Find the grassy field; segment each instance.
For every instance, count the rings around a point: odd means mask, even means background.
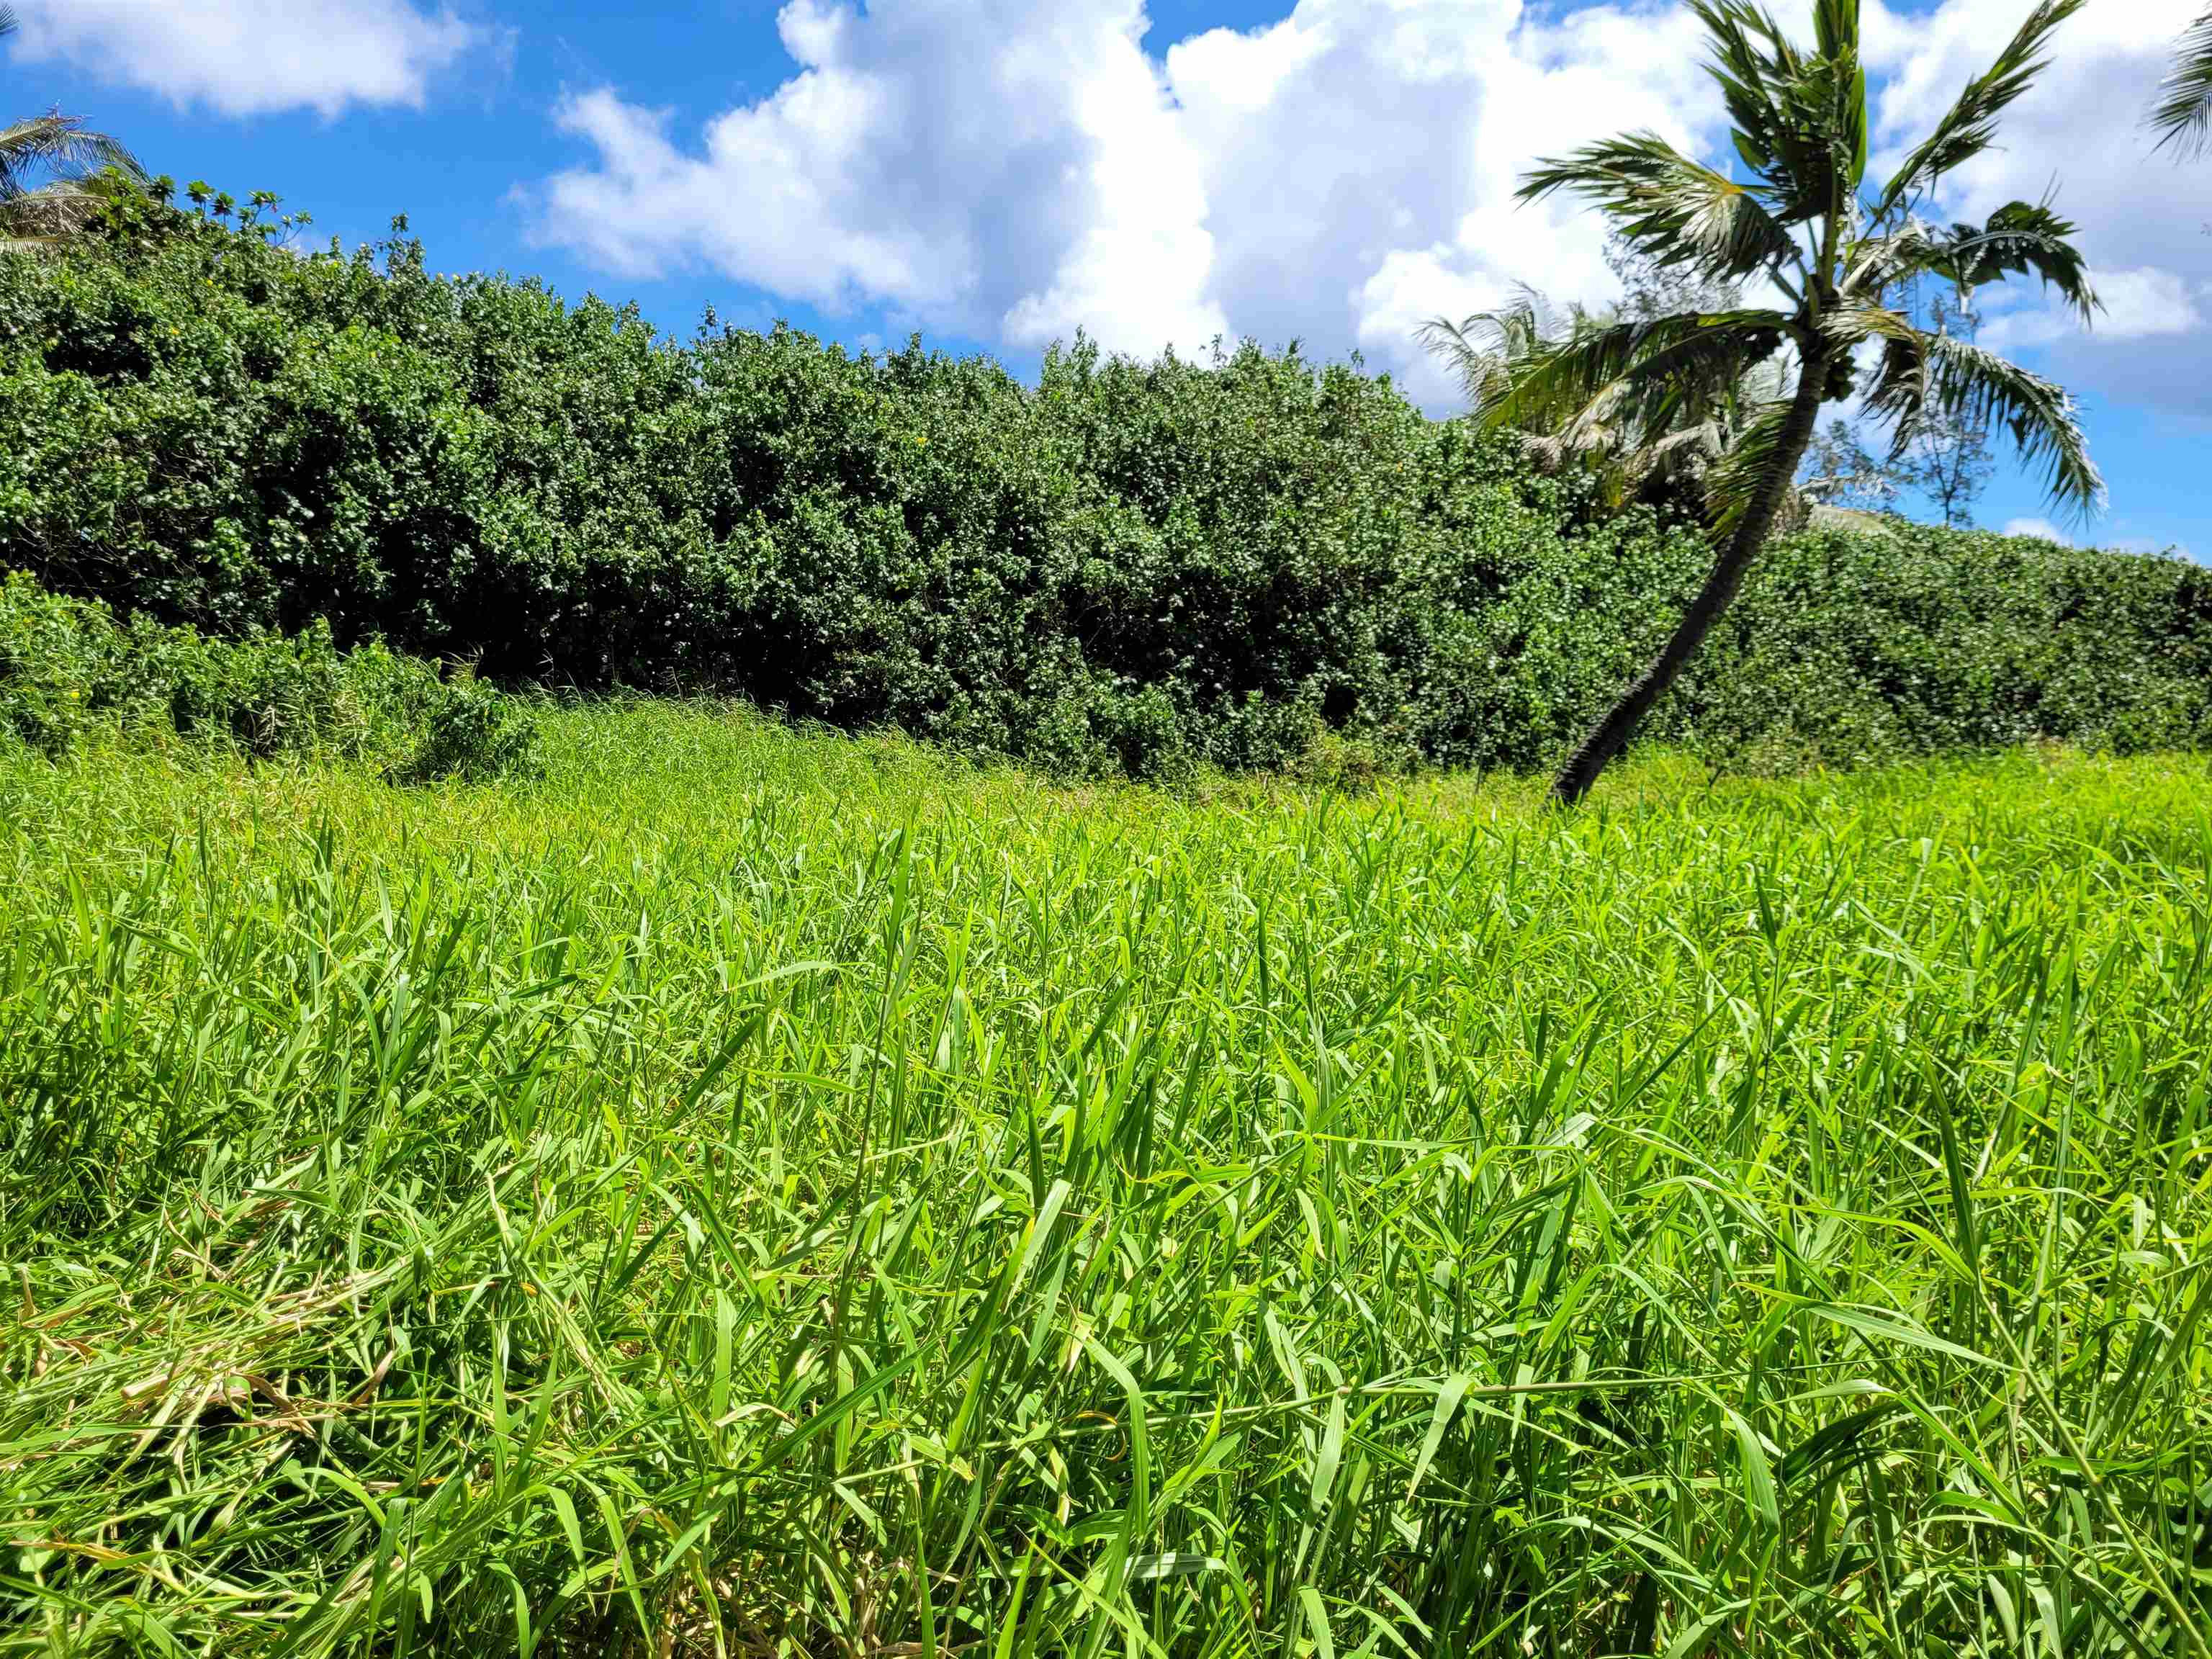
[[[1334,804],[1242,787],[1207,800],[1059,789],[891,744],[798,735],[706,709],[641,705],[555,716],[538,781],[405,792],[354,774],[164,757],[0,760],[0,1654],[623,1653],[868,1656],[2133,1655],[2198,1653],[2212,1625],[2212,786],[2203,760],[2039,757],[1767,785],[1646,763],[1563,818],[1528,786],[1440,783]]]

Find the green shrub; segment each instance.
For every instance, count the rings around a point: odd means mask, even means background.
[[[1048,354],[1032,387],[990,361],[906,349],[855,357],[784,327],[760,335],[707,323],[681,346],[596,299],[568,307],[537,283],[430,275],[416,242],[304,256],[159,204],[134,207],[62,257],[0,257],[0,564],[153,622],[230,637],[278,635],[474,663],[493,682],[724,692],[847,728],[881,726],[1060,770],[1150,777],[1293,765],[1323,729],[1380,755],[1462,767],[1534,769],[1554,758],[1648,657],[1711,559],[1701,535],[1645,509],[1602,514],[1585,483],[1534,476],[1511,447],[1423,416],[1383,379],[1245,346],[1201,362],[1107,357],[1085,341]],[[1815,532],[1781,542],[1651,731],[1734,765],[1841,762],[2050,737],[2124,749],[2206,740],[2206,579],[2186,564],[1900,526],[1886,534]],[[249,747],[332,715],[305,658],[229,712]],[[70,717],[58,690],[16,718],[62,742]]]
[[[514,701],[483,682],[470,680],[442,686],[428,708],[421,735],[410,755],[392,769],[399,781],[420,782],[449,776],[477,781],[518,772],[526,767],[534,738],[534,725]]]
[[[177,738],[222,743],[258,757],[319,754],[367,763],[398,781],[421,782],[449,776],[476,780],[519,771],[529,763],[535,724],[515,699],[470,678],[447,683],[428,664],[394,654],[376,641],[342,653],[322,622],[294,636],[258,630],[229,640],[159,625],[141,616],[120,624],[103,604],[51,593],[21,572],[0,575],[0,730],[52,759],[103,732],[125,741]]]

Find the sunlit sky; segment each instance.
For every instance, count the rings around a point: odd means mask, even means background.
[[[946,349],[989,349],[1023,370],[1048,342],[1081,330],[1138,353],[1243,335],[1389,371],[1426,407],[1449,413],[1450,390],[1413,338],[1420,320],[1494,305],[1525,281],[1558,297],[1607,298],[1601,227],[1567,205],[1516,208],[1510,190],[1528,160],[1621,128],[1648,126],[1721,163],[1726,138],[1692,21],[1674,0],[1579,5],[1517,0],[894,0],[608,6],[454,0],[15,0],[24,25],[0,71],[11,111],[58,105],[126,139],[151,169],[233,191],[273,190],[350,245],[405,212],[437,269],[542,274],[564,294],[635,299],[657,326],[687,333],[710,302],[726,321],[760,326],[779,318],[860,347],[918,331]],[[1978,509],[1991,528],[2037,523],[2078,541],[2212,553],[2212,164],[2154,156],[2141,121],[2167,49],[2199,0],[2095,0],[2061,33],[2057,69],[2008,121],[2005,148],[1949,181],[1944,210],[1963,216],[2048,192],[2078,222],[2108,309],[2085,336],[2032,289],[1987,295],[1984,340],[2063,380],[2080,395],[2112,506],[2094,522],[2052,524],[2037,482],[2006,466]],[[1917,137],[2020,22],[2029,0],[1865,1],[1882,159]],[[1807,0],[1773,0],[1786,21]]]

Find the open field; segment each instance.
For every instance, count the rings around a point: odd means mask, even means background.
[[[709,710],[647,705],[555,716],[538,781],[406,792],[359,774],[167,757],[0,759],[0,1653],[786,1653],[878,1655],[2184,1654],[2212,1626],[2212,784],[2203,759],[2034,757],[1763,785],[1650,762],[1608,780],[1590,811],[1555,817],[1528,785],[1434,784],[1334,805],[1242,786],[1212,800],[1057,789],[893,743],[802,736]]]

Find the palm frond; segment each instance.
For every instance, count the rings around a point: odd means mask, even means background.
[[[1923,333],[1905,315],[1890,307],[1873,302],[1854,302],[1832,307],[1820,319],[1819,331],[1832,344],[1848,350],[1870,341],[1916,342]]]
[[[0,40],[4,40],[15,34],[19,30],[19,18],[13,7],[6,5],[0,5]]]
[[[1855,50],[1813,62],[1782,89],[1781,103],[1789,118],[1778,154],[1790,182],[1782,218],[1791,224],[1834,213],[1856,214],[1858,191],[1868,165],[1871,130],[1867,118],[1867,76]]]
[[[1708,70],[1721,88],[1733,124],[1737,152],[1761,181],[1754,191],[1779,223],[1796,224],[1834,210],[1838,203],[1855,196],[1867,158],[1866,79],[1859,58],[1859,0],[1815,0],[1816,54],[1808,59],[1792,45],[1769,14],[1743,0],[1690,0],[1690,9],[1705,27],[1713,52]]]
[[[137,158],[117,138],[87,129],[80,118],[54,112],[0,126],[0,202],[33,192],[32,177],[43,172],[57,181],[82,179],[111,167],[136,182],[147,177]]]
[[[2154,130],[2159,134],[2158,149],[2172,145],[2185,155],[2201,155],[2212,147],[2212,9],[2208,9],[2193,22],[2177,42],[2173,61],[2149,118]]]
[[[1486,422],[1497,427],[1552,422],[1563,408],[1577,410],[1569,424],[1589,425],[1631,414],[1646,423],[1675,412],[1682,402],[1710,395],[1778,345],[1790,320],[1778,311],[1750,309],[1727,313],[1695,313],[1591,327],[1566,339],[1545,343],[1515,368],[1505,392],[1486,411]]]
[[[14,246],[52,244],[74,235],[91,223],[119,191],[137,187],[117,173],[104,173],[82,179],[58,179],[40,188],[0,198],[0,235]]]
[[[1871,303],[1917,276],[1933,276],[1965,293],[2014,275],[2033,275],[2056,291],[2085,326],[2101,308],[2083,256],[2072,241],[2076,228],[2046,204],[2015,201],[1996,210],[1984,225],[1956,224],[1944,228],[1911,218],[1887,232],[1863,239],[1850,247],[1840,290],[1849,300]]]
[[[1756,175],[1771,182],[1777,177],[1784,119],[1772,88],[1793,76],[1796,64],[1790,45],[1771,16],[1745,0],[1689,0],[1689,9],[1699,19],[1710,40],[1713,56],[1707,70],[1721,88],[1730,116],[1737,152]]]
[[[1778,312],[1753,309],[1666,319],[1675,329],[1652,331],[1591,407],[1649,435],[1713,424],[1724,430],[1733,427],[1747,375],[1773,356],[1789,329],[1790,319]]]
[[[2025,463],[2042,470],[2047,490],[2055,502],[2086,513],[2101,506],[2106,495],[2104,482],[2090,458],[2076,404],[2065,389],[1968,340],[1915,330],[1911,338],[1893,335],[1886,338],[1882,368],[1867,400],[1869,408],[1892,423],[1893,453],[1901,454],[1931,406],[1983,428],[2008,428]]]
[[[1962,288],[1970,289],[2001,280],[2010,275],[2033,275],[2057,291],[2083,325],[2088,325],[2102,306],[2090,281],[2085,258],[2071,241],[2078,228],[2045,204],[2015,201],[1996,210],[1979,231],[1962,226],[1952,240],[1950,268],[1943,271]]]
[[[1510,370],[1562,331],[1563,317],[1540,292],[1521,284],[1512,302],[1492,311],[1473,313],[1457,321],[1440,316],[1423,325],[1416,336],[1423,345],[1451,368],[1472,412],[1481,416],[1509,389]],[[1563,325],[1571,331],[1585,327],[1589,320],[1580,307],[1570,307]]]
[[[1936,269],[1948,256],[1950,232],[1916,217],[1908,217],[1893,228],[1856,239],[1846,248],[1838,290],[1844,297],[1876,301],[1895,287],[1920,273]]]
[[[1856,57],[1860,48],[1860,0],[1816,0],[1814,16],[1817,49],[1822,58],[1837,58],[1847,54]]]
[[[1731,537],[1775,468],[1780,465],[1793,398],[1768,399],[1756,407],[1734,441],[1705,478],[1707,517],[1717,538]]]
[[[2087,0],[2041,0],[1988,70],[1967,84],[1954,104],[1890,180],[1878,201],[1875,216],[1879,222],[1947,173],[1986,149],[1995,140],[1998,116],[2029,88],[2048,62],[2042,52],[2053,31],[2081,9]]]
[[[1663,265],[1688,267],[1705,280],[1739,280],[1797,253],[1787,232],[1748,188],[1684,155],[1656,133],[1646,131],[1622,136],[1584,147],[1563,158],[1545,158],[1524,179],[1516,194],[1524,203],[1565,191],[1606,214],[1630,245],[1656,254]]]
[[[80,118],[54,112],[11,123],[0,129],[0,167],[14,173],[33,166],[74,173],[88,173],[112,166],[132,176],[143,176],[143,168],[127,148],[112,137],[87,129]]]

